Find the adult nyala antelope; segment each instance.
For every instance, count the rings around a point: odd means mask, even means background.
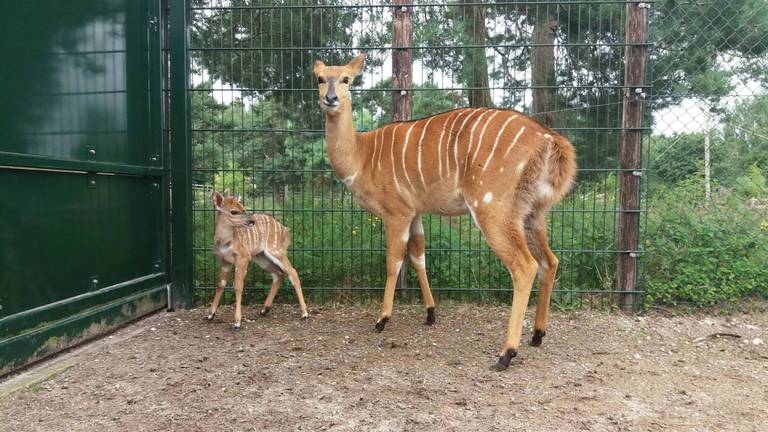
[[[321,61],[315,61],[314,72],[318,81],[320,106],[326,117],[326,139],[330,161],[336,173],[353,192],[358,204],[383,219],[387,238],[387,275],[382,308],[375,328],[381,332],[391,317],[396,280],[407,249],[417,274],[427,312],[427,325],[435,322],[434,304],[425,269],[425,242],[420,214],[457,215],[470,213],[492,249],[509,270],[514,281],[512,308],[502,352],[495,368],[503,371],[518,352],[524,316],[533,282],[539,270],[541,286],[537,304],[532,345],[539,346],[546,331],[549,303],[558,261],[548,246],[545,216],[548,210],[569,191],[576,173],[575,151],[568,139],[519,112],[486,108],[466,108],[449,111],[418,120],[393,123],[366,133],[355,133],[349,86],[364,67],[365,54],[360,54],[344,66],[327,66]]]
[[[275,296],[286,275],[294,286],[303,318],[307,319],[308,315],[302,292],[300,280],[296,271],[291,264],[287,256],[287,249],[290,244],[290,234],[287,228],[270,216],[263,214],[248,214],[239,196],[224,197],[218,192],[214,192],[213,197],[217,213],[213,252],[221,261],[220,273],[208,320],[214,318],[223,291],[227,283],[228,275],[234,265],[235,271],[234,281],[235,303],[234,328],[239,331],[241,324],[241,303],[244,281],[251,260],[272,274],[273,283],[260,313],[263,317],[268,313]]]

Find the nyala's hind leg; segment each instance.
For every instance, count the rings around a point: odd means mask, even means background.
[[[282,261],[286,273],[289,279],[294,287],[299,304],[299,305],[303,320],[308,318],[308,313],[307,308],[305,303],[301,286],[301,282],[298,275],[296,271],[286,256]]]
[[[270,290],[263,306],[260,313],[263,317],[267,315],[271,307],[273,301],[282,283],[284,278],[281,272],[271,272],[273,282]]]
[[[531,342],[531,346],[540,346],[546,334],[551,297],[559,261],[549,247],[544,212],[531,214],[525,225],[525,231],[528,247],[538,264],[540,281],[540,288],[538,294],[534,325],[534,333]]]
[[[206,317],[209,321],[214,319],[220,300],[227,283],[228,276],[231,266],[222,264],[217,282],[215,293],[210,308],[209,315]]]

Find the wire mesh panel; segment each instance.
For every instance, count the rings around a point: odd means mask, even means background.
[[[670,304],[707,305],[761,292],[766,295],[764,263],[768,253],[765,240],[768,217],[765,182],[768,142],[768,99],[766,92],[768,77],[768,4],[764,1],[737,0],[706,2],[691,1],[659,2],[655,4],[651,15],[653,50],[651,121],[653,126],[648,157],[652,177],[648,194],[652,201],[648,214],[647,229],[648,256],[644,271],[650,301]]]
[[[213,288],[218,267],[210,250],[214,229],[214,211],[210,196],[214,189],[241,194],[248,209],[274,215],[291,229],[293,240],[290,256],[307,290],[327,290],[339,295],[382,288],[385,281],[385,243],[381,220],[360,209],[330,167],[325,147],[324,128],[312,67],[317,58],[330,65],[345,63],[361,50],[368,54],[365,71],[352,85],[354,121],[358,131],[370,130],[393,121],[393,92],[412,96],[412,119],[460,107],[489,106],[518,109],[565,134],[576,144],[579,172],[574,190],[552,211],[548,220],[550,243],[561,262],[553,301],[565,305],[610,305],[616,290],[617,181],[622,128],[625,1],[416,2],[405,6],[413,25],[412,46],[396,48],[411,51],[413,87],[393,88],[392,4],[383,2],[303,1],[268,2],[233,0],[193,0],[190,55],[193,71],[191,87],[194,197],[194,283],[200,293]],[[427,245],[426,262],[432,288],[443,296],[508,297],[511,287],[510,274],[492,253],[469,216],[453,217],[429,216],[424,218]],[[270,285],[268,276],[251,271],[245,286],[261,292]],[[405,286],[408,290],[418,286],[412,273]]]

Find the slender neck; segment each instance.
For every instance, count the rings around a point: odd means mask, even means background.
[[[326,135],[327,147],[331,164],[339,177],[344,178],[358,172],[362,166],[360,152],[357,141],[357,134],[354,127],[351,108],[348,104],[342,111],[337,114],[332,116],[326,114]]]

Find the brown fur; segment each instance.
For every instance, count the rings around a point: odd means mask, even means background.
[[[287,228],[269,215],[261,214],[248,214],[239,197],[223,197],[219,192],[214,192],[213,197],[217,212],[213,251],[221,260],[221,268],[208,320],[214,317],[231,268],[235,266],[235,309],[234,326],[239,329],[241,321],[241,303],[244,280],[251,260],[273,275],[273,283],[262,309],[262,315],[267,313],[286,274],[294,286],[303,318],[307,319],[308,315],[301,288],[301,283],[297,273],[287,257],[287,249],[290,244],[290,234]]]
[[[365,133],[356,133],[353,126],[349,82],[362,72],[365,55],[361,54],[345,66],[327,66],[317,60],[314,70],[318,80],[321,109],[326,113],[326,137],[330,161],[336,172],[351,189],[360,205],[383,219],[387,234],[387,280],[378,329],[391,317],[395,282],[407,247],[415,264],[427,308],[434,306],[423,262],[424,238],[419,215],[425,213],[456,215],[470,212],[493,250],[510,271],[514,281],[513,307],[500,362],[505,368],[512,353],[518,351],[524,313],[537,270],[541,272],[541,291],[537,308],[535,329],[543,333],[546,327],[550,295],[558,262],[547,243],[545,216],[549,209],[570,191],[576,172],[576,159],[573,146],[568,139],[518,111],[484,108],[463,108],[412,121],[393,123]]]

